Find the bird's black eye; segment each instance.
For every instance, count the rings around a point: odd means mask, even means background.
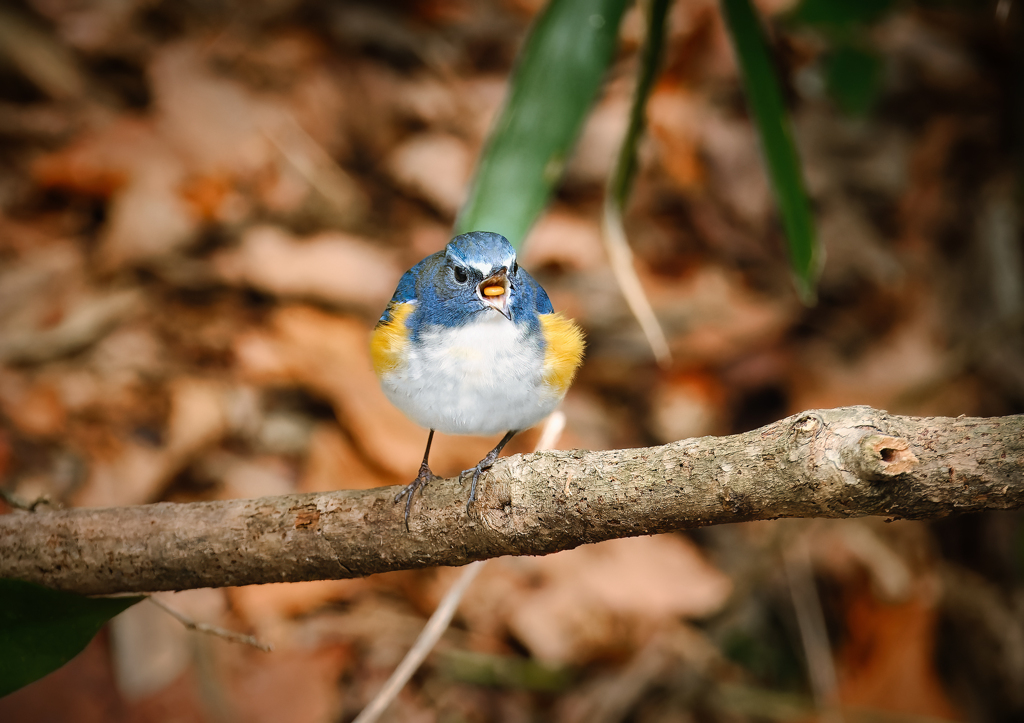
[[[453,268],[454,276],[455,280],[460,284],[468,282],[468,275],[465,270],[457,266]]]
[[[516,261],[514,260],[512,264],[511,271],[514,276],[518,271],[518,265]]]

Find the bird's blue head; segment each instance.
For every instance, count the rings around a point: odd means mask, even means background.
[[[446,262],[453,267],[471,268],[486,276],[492,275],[502,268],[509,272],[517,267],[515,250],[505,237],[497,233],[478,231],[455,236],[447,245],[444,251]]]
[[[518,264],[515,250],[505,237],[497,233],[477,231],[459,235],[452,239],[443,251],[430,257],[428,267],[424,269],[424,286],[420,288],[420,295],[427,308],[431,309],[429,322],[450,326],[459,326],[488,313],[498,312],[508,319],[517,323],[531,321],[530,311],[535,311],[540,300],[537,295],[544,296],[541,305],[550,305],[544,292]]]

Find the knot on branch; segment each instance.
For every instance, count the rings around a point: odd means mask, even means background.
[[[919,460],[910,448],[908,439],[876,433],[867,432],[848,447],[846,457],[852,471],[863,479],[875,481],[887,480],[913,471]]]
[[[900,429],[892,429],[892,421],[887,413],[867,407],[854,407],[841,410],[811,410],[796,416],[791,423],[792,444],[789,454],[791,461],[801,461],[818,480],[830,477],[847,485],[890,480],[914,471],[920,462]]]
[[[799,415],[793,423],[792,427],[797,439],[809,440],[817,436],[823,428],[825,423],[821,415],[813,411],[809,411]]]

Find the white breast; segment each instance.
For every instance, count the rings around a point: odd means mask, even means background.
[[[529,428],[549,414],[561,399],[543,383],[543,353],[538,340],[529,337],[525,331],[497,313],[489,313],[479,322],[457,328],[436,327],[421,333],[419,343],[409,345],[405,363],[381,379],[387,397],[412,420],[424,427],[451,434],[490,435]]]

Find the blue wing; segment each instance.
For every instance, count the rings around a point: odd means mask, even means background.
[[[520,303],[522,310],[531,309],[537,314],[546,314],[553,313],[553,307],[546,292],[536,280],[520,266],[518,274],[521,280],[521,292],[519,296]]]
[[[378,327],[391,321],[393,309],[400,304],[416,300],[416,281],[417,275],[425,260],[418,263],[411,269],[404,274],[401,278],[393,296],[377,323]]]

